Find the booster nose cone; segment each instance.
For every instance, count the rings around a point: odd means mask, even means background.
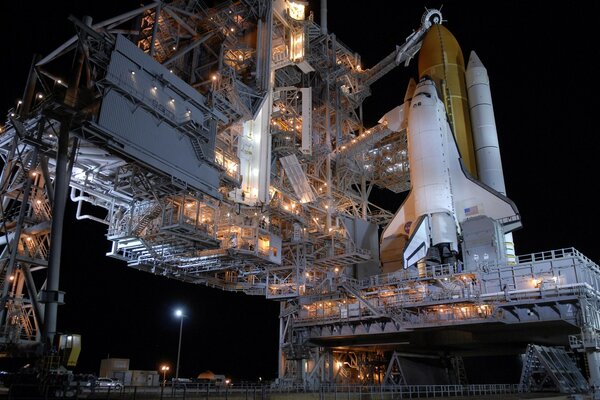
[[[489,84],[489,78],[486,69],[481,61],[475,52],[471,51],[466,71],[466,81],[468,87],[478,84]]]

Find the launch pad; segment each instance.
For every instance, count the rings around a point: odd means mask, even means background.
[[[521,225],[518,210],[506,195],[486,71],[474,52],[466,68],[460,46],[443,25],[439,10],[426,10],[419,26],[404,43],[372,68],[364,68],[358,55],[327,31],[326,20],[317,25],[302,1],[233,2],[210,8],[194,2],[153,3],[103,22],[72,20],[78,34],[45,58],[35,60],[25,92],[0,134],[2,206],[2,348],[5,353],[36,353],[56,332],[56,310],[64,295],[59,289],[61,224],[66,196],[78,204],[76,217],[106,224],[111,256],[124,261],[129,267],[185,282],[263,296],[281,304],[279,383],[312,387],[333,383],[406,385],[417,377],[407,369],[422,371],[427,383],[467,383],[469,357],[528,354],[520,378],[525,388],[540,384],[532,370],[552,357],[563,366],[545,368],[556,376],[581,374],[566,351],[549,351],[557,345],[586,356],[590,384],[600,385],[597,333],[600,268],[573,248],[516,256],[510,233]],[[420,75],[394,110],[383,110],[379,125],[364,127],[361,110],[374,82],[419,54]],[[374,186],[397,192],[412,191],[395,215],[368,200]],[[565,392],[583,391],[579,377],[557,388]],[[67,72],[60,59],[69,55],[79,61]]]

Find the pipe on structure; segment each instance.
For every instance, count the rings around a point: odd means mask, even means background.
[[[86,214],[82,214],[82,202],[85,201],[90,203],[94,205],[98,205],[98,202],[94,198],[87,197],[82,194],[79,196],[76,195],[76,188],[72,186],[70,196],[70,200],[77,203],[76,218],[78,220],[82,220],[86,219],[101,223],[105,225],[109,225],[109,222],[104,219],[99,218],[92,215]]]
[[[322,34],[326,34],[328,33],[327,22],[327,0],[321,0],[320,5],[320,18],[321,32]]]

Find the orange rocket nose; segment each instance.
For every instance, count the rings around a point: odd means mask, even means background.
[[[472,176],[477,177],[476,163],[475,159],[468,103],[468,95],[465,78],[465,66],[463,54],[458,42],[449,30],[439,24],[433,24],[425,36],[419,54],[418,63],[419,77],[429,76],[435,83],[440,96],[443,100],[450,123],[459,148],[461,158]]]
[[[453,66],[464,71],[465,67],[463,53],[457,40],[447,28],[439,24],[434,24],[429,30],[423,39],[421,48],[418,59],[419,78],[425,75],[439,75],[431,69],[438,69],[444,65]]]

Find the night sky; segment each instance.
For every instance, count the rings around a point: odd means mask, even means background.
[[[600,220],[597,197],[591,193],[598,186],[600,137],[598,127],[598,65],[592,60],[600,55],[596,25],[598,2],[572,2],[553,5],[540,1],[510,1],[492,2],[447,0],[443,2],[442,12],[446,26],[458,39],[466,59],[473,49],[488,69],[508,195],[516,204],[522,216],[524,228],[514,234],[517,253],[521,254],[574,247],[596,262],[600,262],[600,250],[597,233]],[[271,379],[277,375],[278,304],[259,297],[228,293],[167,279],[127,268],[124,263],[104,256],[110,247],[103,226],[92,222],[74,220],[74,205],[69,202],[61,276],[61,289],[66,292],[66,305],[59,307],[58,329],[63,332],[80,333],[84,342],[77,371],[97,373],[101,357],[130,358],[130,369],[157,369],[160,364],[169,363],[174,371],[180,322],[173,315],[173,310],[181,305],[188,316],[184,321],[180,376],[194,376],[207,369],[241,380]],[[0,32],[5,41],[0,110],[9,110],[21,96],[33,52],[47,55],[75,32],[66,17],[90,15],[98,22],[137,7],[139,2],[128,0],[91,2],[69,1],[42,2],[28,8],[17,2],[3,2]],[[440,7],[440,2],[356,2],[329,0],[328,29],[351,49],[362,55],[362,68],[369,68],[393,51],[418,26],[425,7]],[[364,102],[365,123],[369,126],[402,101],[409,77],[416,77],[416,61],[408,67],[398,67],[371,87],[373,95]],[[310,1],[318,22],[319,2]],[[390,204],[399,205],[399,195]]]

